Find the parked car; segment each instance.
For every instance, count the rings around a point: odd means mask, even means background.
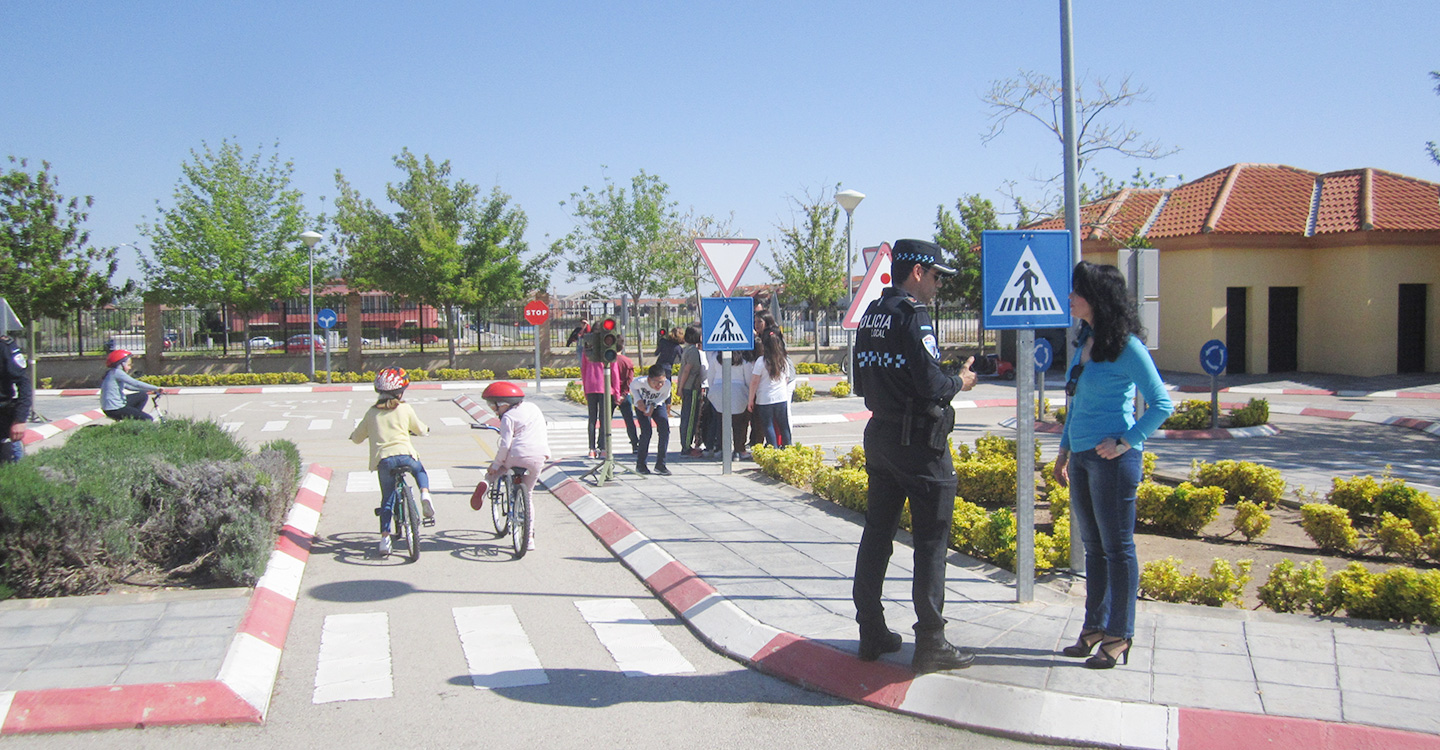
[[[310,351],[313,345],[314,351],[319,352],[325,351],[325,347],[323,339],[317,336],[312,340],[309,334],[297,334],[289,338],[285,344],[275,344],[272,348],[283,349],[288,353],[297,353]]]
[[[1016,375],[1013,363],[1000,359],[999,354],[989,353],[981,357],[977,357],[971,369],[978,377],[992,377],[1007,380],[1014,380]]]
[[[423,344],[432,344],[440,342],[440,338],[438,335],[431,333],[426,333],[415,336],[411,340],[412,343]]]
[[[250,338],[249,343],[252,348],[269,348],[274,347],[278,344],[274,340],[267,336],[258,336]]]
[[[359,340],[362,347],[371,346],[373,342],[370,338],[361,337]],[[339,344],[342,347],[348,347],[348,337],[341,337]]]

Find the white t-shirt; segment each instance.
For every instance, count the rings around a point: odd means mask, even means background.
[[[632,381],[631,387],[632,403],[638,406],[643,404],[645,412],[652,412],[657,405],[668,404],[672,391],[672,386],[668,378],[662,381],[660,389],[652,389],[647,378],[637,376]]]
[[[759,376],[760,380],[756,392],[755,404],[762,405],[788,402],[790,397],[790,382],[794,380],[796,372],[792,362],[787,359],[786,370],[783,378],[777,379],[770,379],[766,365],[765,359],[762,355],[755,361],[751,376]]]
[[[721,356],[730,356],[731,352],[708,352],[708,399],[717,412],[723,412],[723,362]],[[732,413],[739,414],[745,411],[748,398],[748,392],[751,369],[743,362],[731,365],[731,380],[730,385]]]

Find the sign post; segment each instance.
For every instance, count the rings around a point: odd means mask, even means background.
[[[523,316],[527,322],[531,324],[534,330],[535,386],[537,393],[540,391],[542,378],[541,367],[540,327],[547,321],[550,315],[550,308],[544,301],[536,299],[526,303],[523,309]]]
[[[712,297],[701,300],[702,346],[706,351],[722,352],[722,435],[721,440],[722,474],[731,474],[732,453],[729,449],[733,441],[733,430],[731,417],[739,407],[731,401],[732,363],[728,353],[734,351],[748,351],[754,348],[754,300],[750,297]]]
[[[325,355],[326,384],[332,383],[331,364],[331,335],[330,330],[337,322],[338,316],[334,310],[328,308],[324,308],[316,313],[316,323],[326,330]],[[316,343],[312,335],[309,345],[312,351]]]
[[[1203,344],[1200,351],[1200,362],[1203,370],[1211,376],[1211,429],[1218,427],[1218,415],[1219,411],[1218,396],[1218,376],[1226,367],[1228,363],[1228,349],[1225,343],[1217,339],[1213,339]]]
[[[1063,231],[985,231],[982,235],[982,325],[989,330],[1017,330],[1017,499],[1016,602],[1033,602],[1035,571],[1034,519],[1035,494],[1035,398],[1034,379],[1037,373],[1035,329],[1071,326],[1068,304],[1070,288],[1070,233]],[[1072,533],[1072,551],[1079,537]]]

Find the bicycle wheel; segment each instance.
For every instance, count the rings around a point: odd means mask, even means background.
[[[409,558],[412,562],[417,561],[420,554],[420,538],[421,516],[418,508],[418,504],[408,482],[403,479],[398,484],[401,490],[401,499],[403,506],[402,524],[404,525]]]
[[[532,511],[530,494],[521,482],[512,482],[510,497],[510,532],[512,544],[516,559],[522,558],[526,553],[532,522]]]
[[[508,531],[509,525],[509,506],[511,480],[509,474],[502,474],[497,481],[491,493],[491,500],[492,520],[497,537],[502,536]]]

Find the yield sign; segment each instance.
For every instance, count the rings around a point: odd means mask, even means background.
[[[694,242],[710,270],[723,297],[730,296],[759,245],[759,239],[718,238],[696,238]]]
[[[842,323],[843,328],[853,330],[858,328],[859,322],[869,304],[880,297],[883,289],[892,283],[890,246],[887,242],[875,249],[877,251],[851,305],[848,310]]]
[[[862,249],[862,253],[865,265],[867,269],[872,265],[875,257],[880,249],[880,245],[873,247],[867,247]],[[882,243],[882,245],[888,249],[888,243]]]

